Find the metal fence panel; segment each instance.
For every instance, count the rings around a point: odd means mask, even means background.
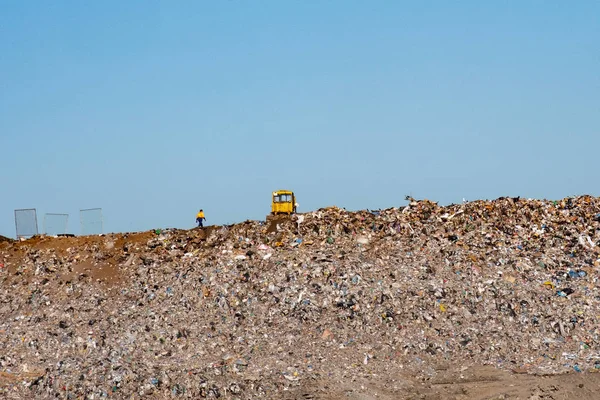
[[[38,234],[38,227],[37,214],[36,209],[16,209],[15,212],[15,219],[16,233],[17,239],[22,238],[30,237]]]
[[[53,235],[66,234],[68,226],[68,214],[47,213],[44,217],[44,233],[47,235]]]
[[[80,210],[81,232],[82,235],[86,235],[103,234],[103,227],[102,208],[94,208],[92,209],[88,209]]]

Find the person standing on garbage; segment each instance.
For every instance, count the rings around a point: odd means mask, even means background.
[[[200,209],[196,216],[196,222],[198,223],[198,227],[202,228],[203,226],[203,221],[207,220],[206,219],[204,215],[204,213],[202,209]]]

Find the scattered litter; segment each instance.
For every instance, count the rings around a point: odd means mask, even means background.
[[[19,379],[0,381],[0,397],[15,398],[174,398],[284,398],[283,392],[339,373],[352,379],[394,372],[398,377],[410,370],[433,375],[439,362],[451,360],[454,365],[490,365],[509,370],[517,365],[542,374],[600,369],[600,324],[598,282],[600,227],[600,200],[586,196],[554,201],[505,198],[442,207],[431,201],[410,199],[408,206],[356,213],[333,207],[277,220],[275,225],[255,220],[229,226],[189,230],[164,229],[141,233],[64,238],[37,238],[21,241],[0,241],[0,340],[3,344],[0,373],[19,374]]]

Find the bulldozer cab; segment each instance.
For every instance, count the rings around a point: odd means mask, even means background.
[[[274,215],[285,214],[289,215],[296,212],[296,199],[294,193],[290,191],[284,190],[280,190],[272,193],[272,205],[271,214]]]

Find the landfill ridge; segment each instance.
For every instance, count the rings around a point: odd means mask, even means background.
[[[0,240],[0,398],[31,399],[173,398],[294,399],[438,399],[517,398],[529,399],[598,398],[600,362],[599,334],[600,198],[582,195],[557,201],[512,198],[442,206],[427,200],[411,200],[407,207],[352,212],[333,207],[266,222],[258,221],[188,230],[165,229],[147,232],[78,237],[34,237],[24,241]]]

